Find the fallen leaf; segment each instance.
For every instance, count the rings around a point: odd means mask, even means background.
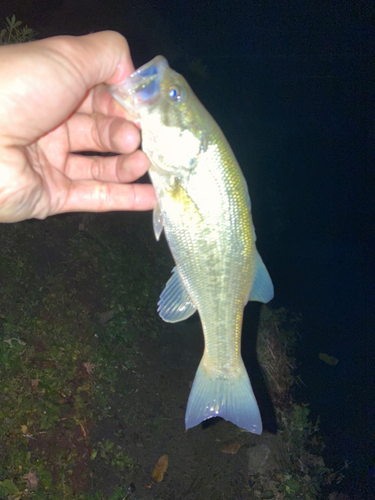
[[[82,423],[80,422],[77,423],[80,425],[82,433],[85,438],[87,437],[87,434],[85,429]]]
[[[36,490],[38,486],[38,479],[36,474],[36,470],[30,469],[28,473],[21,478],[27,482],[27,487],[29,491]]]
[[[21,428],[22,434],[25,434],[23,435],[27,434],[28,429],[26,425],[22,425]]]
[[[156,482],[161,482],[168,467],[168,455],[164,455],[159,458],[159,459],[155,467],[153,472],[152,477]]]
[[[95,364],[88,362],[84,362],[83,365],[86,370],[88,374],[92,374],[93,373],[95,368]]]
[[[327,364],[331,366],[334,366],[338,364],[338,359],[333,356],[330,356],[324,353],[319,353],[319,359],[323,361]]]
[[[241,444],[237,442],[229,441],[225,443],[224,443],[221,449],[222,452],[224,453],[231,454],[235,454],[237,453],[241,446]]]
[[[115,313],[115,310],[113,309],[102,313],[98,315],[99,321],[103,325],[109,322],[113,317]]]
[[[37,390],[38,388],[38,384],[40,380],[41,382],[41,379],[35,379],[31,380],[31,383],[32,389]]]

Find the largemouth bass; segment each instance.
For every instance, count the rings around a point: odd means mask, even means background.
[[[142,148],[151,161],[149,172],[158,199],[153,214],[154,231],[158,240],[163,229],[176,265],[158,303],[158,312],[164,321],[176,322],[186,319],[198,310],[203,327],[205,348],[189,397],[185,419],[186,430],[209,418],[219,416],[246,430],[259,434],[263,431],[258,406],[241,355],[241,333],[244,307],[249,300],[267,302],[273,298],[273,285],[255,244],[256,240],[247,185],[236,159],[222,131],[195,95],[184,78],[170,68],[164,56],[157,56],[134,73],[123,82],[109,88],[113,97],[132,114],[142,129]]]

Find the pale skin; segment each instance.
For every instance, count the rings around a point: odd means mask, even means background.
[[[147,157],[139,148],[140,142],[140,131],[131,121],[125,110],[117,104],[107,91],[105,84],[118,84],[134,71],[127,42],[120,34],[108,31],[79,37],[57,37],[24,44],[0,47],[0,222],[14,222],[32,218],[43,219],[51,215],[65,212],[131,210],[148,210],[154,208],[155,194],[152,185],[133,183],[147,171],[149,164]],[[106,157],[73,155],[77,151],[116,152],[119,156]]]

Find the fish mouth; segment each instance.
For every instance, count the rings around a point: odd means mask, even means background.
[[[140,110],[143,106],[152,104],[157,100],[160,94],[160,84],[165,70],[168,66],[168,62],[164,57],[159,55],[146,64],[142,66],[136,71],[119,84],[110,86],[108,90],[117,101],[130,112],[138,114]]]

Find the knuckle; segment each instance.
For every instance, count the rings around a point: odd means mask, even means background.
[[[101,163],[100,158],[97,157],[92,159],[91,168],[91,174],[92,178],[96,180],[100,179],[101,175]]]
[[[110,189],[109,185],[103,182],[102,182],[98,184],[96,191],[96,197],[98,205],[99,210],[104,210],[110,206]]]

